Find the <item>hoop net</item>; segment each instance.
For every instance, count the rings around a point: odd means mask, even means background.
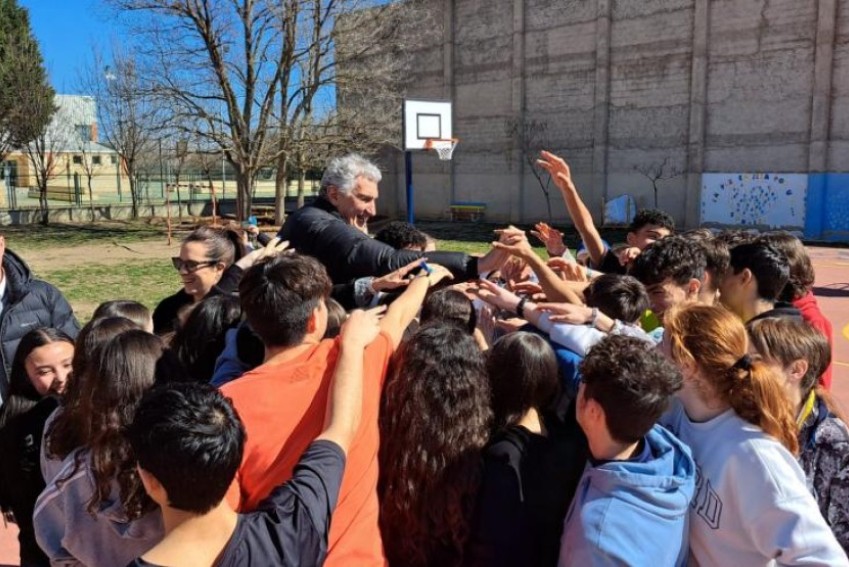
[[[440,160],[445,161],[451,160],[454,150],[458,144],[459,140],[455,138],[449,139],[427,139],[423,147],[427,150],[432,150],[436,151]]]

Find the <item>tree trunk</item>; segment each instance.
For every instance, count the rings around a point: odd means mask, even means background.
[[[252,207],[252,191],[253,173],[248,171],[241,170],[237,170],[236,174],[237,190],[237,220],[242,221],[246,220],[250,215]]]
[[[274,216],[276,225],[282,225],[285,220],[285,202],[288,191],[287,175],[288,157],[285,153],[278,158],[277,165],[277,169],[275,181],[275,212]]]
[[[45,226],[49,225],[49,215],[47,193],[47,183],[46,179],[39,185],[39,203],[41,215],[41,224]]]
[[[95,212],[93,202],[92,176],[87,174],[87,182],[89,199],[90,211],[90,222],[94,223],[95,219]]]
[[[138,200],[137,189],[137,183],[134,174],[128,172],[128,176],[130,185],[131,199],[131,215],[134,220],[139,218]]]

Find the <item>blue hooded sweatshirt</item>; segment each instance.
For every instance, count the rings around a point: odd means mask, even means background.
[[[609,461],[596,466],[587,465],[567,516],[561,541],[559,566],[589,566],[632,565],[658,567],[685,565],[688,553],[688,515],[690,502],[694,492],[696,468],[688,447],[663,427],[655,425],[645,437],[649,456],[645,461]]]

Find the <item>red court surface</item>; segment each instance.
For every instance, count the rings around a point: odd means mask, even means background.
[[[810,247],[809,252],[816,268],[817,280],[815,291],[822,311],[831,322],[834,328],[833,382],[832,391],[835,397],[845,411],[849,412],[849,249],[841,249]],[[13,525],[6,526],[0,525],[0,567],[11,565],[18,565],[16,531]]]

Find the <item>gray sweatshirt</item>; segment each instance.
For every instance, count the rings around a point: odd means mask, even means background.
[[[94,479],[90,469],[90,459],[86,449],[78,449],[65,458],[61,470],[40,495],[36,503],[33,520],[37,542],[50,559],[52,565],[65,566],[78,565],[112,567],[124,565],[143,554],[161,540],[164,535],[161,513],[157,510],[133,521],[128,521],[119,497],[116,482],[108,500],[102,503],[94,516],[87,511],[88,503],[95,489]],[[64,480],[73,470],[78,451],[86,451],[81,456],[82,464],[70,477]]]

